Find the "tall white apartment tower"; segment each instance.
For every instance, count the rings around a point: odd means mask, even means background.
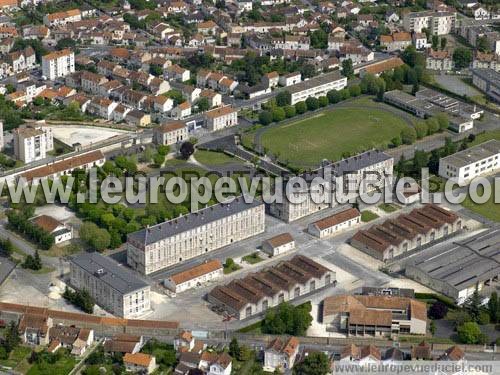
[[[42,73],[48,80],[53,80],[59,77],[63,77],[72,73],[75,72],[75,63],[74,54],[71,50],[67,49],[63,49],[63,50],[50,53],[42,57]]]

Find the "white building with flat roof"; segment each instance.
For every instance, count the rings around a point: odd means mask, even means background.
[[[308,80],[289,86],[286,90],[290,92],[291,96],[291,106],[301,101],[305,101],[307,98],[312,97],[318,98],[321,96],[326,96],[329,91],[334,90],[341,90],[347,86],[347,78],[342,76],[339,71],[334,71],[329,73],[311,78]]]
[[[47,157],[47,152],[53,150],[53,136],[51,127],[33,126],[34,127],[29,126],[27,127],[21,127],[13,130],[14,140],[14,151],[16,158],[26,163],[30,163],[34,161],[41,160]]]
[[[445,178],[456,178],[458,184],[463,184],[468,182],[473,178],[493,173],[499,170],[500,141],[496,140],[490,140],[480,144],[446,157],[440,159],[439,166],[439,175]]]
[[[430,30],[432,35],[446,35],[451,33],[455,29],[456,17],[456,13],[452,12],[421,11],[423,12],[411,12],[405,15],[403,19],[403,26],[406,31],[411,32],[422,33],[424,29]]]

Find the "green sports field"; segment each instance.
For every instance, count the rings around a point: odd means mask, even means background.
[[[344,153],[354,154],[366,150],[377,147],[387,146],[392,138],[399,135],[401,130],[408,126],[404,119],[390,112],[373,107],[356,106],[356,107],[339,108],[317,114],[307,119],[266,129],[261,136],[262,146],[273,154],[278,156],[279,160],[287,162],[292,166],[301,168],[316,167],[323,159],[336,160],[341,159]]]

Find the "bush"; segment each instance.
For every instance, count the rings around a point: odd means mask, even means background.
[[[266,111],[262,111],[259,115],[259,121],[262,125],[266,125],[270,124],[273,120],[273,115],[270,111],[264,110]]]
[[[415,128],[409,126],[407,127],[401,131],[401,138],[403,143],[408,145],[412,144],[416,141],[417,135]]]
[[[327,93],[327,97],[330,103],[333,104],[340,102],[342,99],[341,93],[339,91],[335,90],[332,90]]]
[[[341,90],[340,93],[342,100],[344,100],[349,99],[351,95],[349,89],[345,88]]]
[[[478,318],[478,323],[481,325],[485,325],[490,324],[490,317],[489,313],[485,311],[481,311]]]
[[[285,112],[285,116],[288,118],[291,118],[295,116],[296,115],[296,111],[295,107],[291,105],[288,105],[284,107]]]
[[[306,112],[307,110],[307,106],[305,102],[303,101],[302,101],[295,104],[295,109],[297,114],[302,114]]]
[[[457,328],[459,341],[465,344],[478,344],[485,337],[482,337],[482,333],[478,324],[474,322],[467,322]]]
[[[354,85],[350,87],[349,88],[350,96],[352,97],[356,97],[360,95],[361,95],[361,89],[359,85]]]
[[[448,310],[447,306],[443,303],[439,301],[436,301],[429,309],[428,314],[430,318],[435,319],[443,319],[446,315],[448,311]]]
[[[319,103],[318,99],[313,97],[308,97],[305,102],[308,110],[312,111],[318,109],[319,107]]]
[[[472,322],[472,318],[468,312],[463,310],[458,312],[457,312],[455,316],[455,321],[456,327],[462,326],[464,324],[470,322]]]
[[[273,121],[278,122],[279,122],[285,119],[287,117],[283,108],[277,107],[279,108],[274,108],[272,112],[272,117]]]
[[[394,147],[399,147],[402,143],[401,137],[399,136],[397,136],[391,139],[391,145]]]
[[[329,103],[328,98],[326,96],[322,96],[318,98],[319,105],[320,107],[324,107],[328,105]]]

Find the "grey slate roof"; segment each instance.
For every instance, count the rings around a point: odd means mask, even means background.
[[[500,274],[500,229],[493,228],[460,242],[455,242],[447,244],[439,244],[432,247],[426,251],[415,256],[411,266],[416,268],[432,279],[444,282],[459,291],[475,285],[479,282],[482,282]]]
[[[252,208],[262,205],[261,201],[255,199],[250,203],[246,203],[242,195],[227,203],[219,203],[194,212],[156,225],[148,228],[137,231],[128,235],[128,239],[138,243],[151,244],[156,242],[201,226]]]
[[[319,86],[327,83],[336,81],[344,78],[339,71],[334,71],[329,73],[308,79],[308,80],[286,87],[286,90],[292,94],[304,91],[305,90]]]
[[[96,252],[89,253],[83,252],[71,258],[72,263],[80,267],[89,273],[99,278],[101,282],[105,283],[122,294],[127,294],[146,287],[149,285],[144,281],[136,276],[132,271],[120,265],[115,261]]]

